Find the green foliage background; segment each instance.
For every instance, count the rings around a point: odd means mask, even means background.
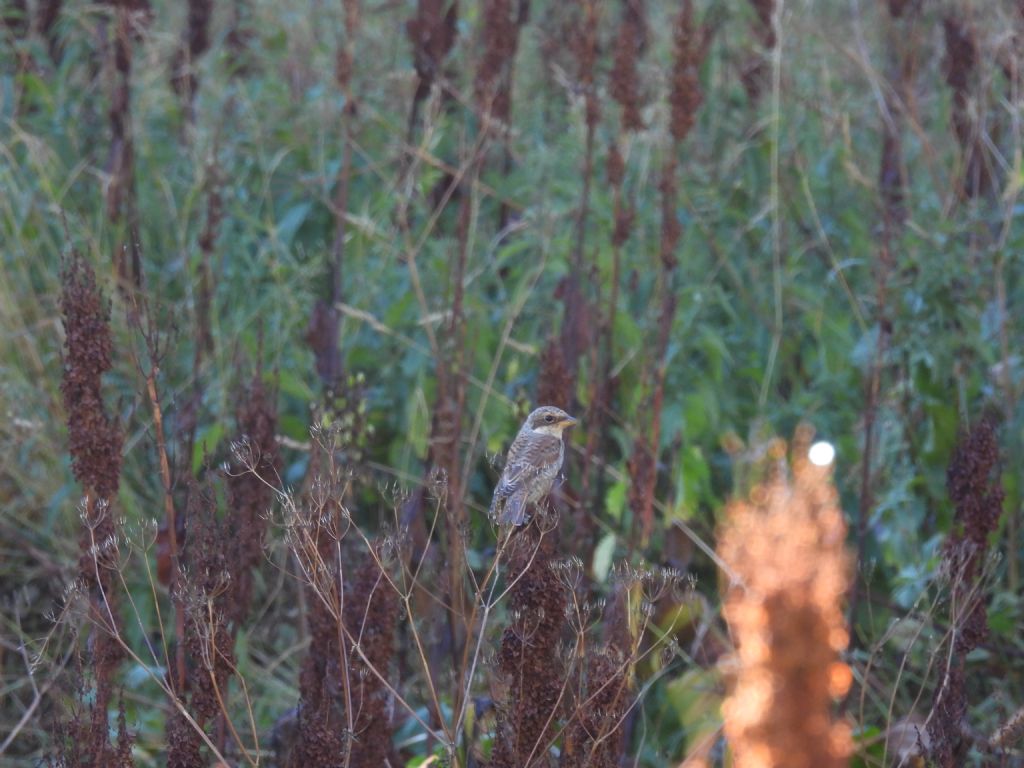
[[[875,661],[860,712],[862,759],[870,761],[873,737],[896,717],[928,708],[942,654],[943,585],[936,573],[951,515],[944,474],[958,430],[990,408],[1002,417],[1007,513],[990,570],[992,643],[973,660],[971,721],[984,731],[1023,703],[1019,518],[1021,427],[1021,97],[1000,61],[1019,60],[1024,21],[1008,1],[944,0],[894,21],[882,3],[787,2],[782,14],[777,88],[770,59],[758,46],[754,8],[739,3],[698,2],[696,15],[715,30],[699,77],[705,95],[695,125],[680,154],[677,215],[684,228],[675,286],[659,463],[660,529],[681,517],[710,543],[738,476],[724,444],[739,434],[752,452],[768,434],[789,435],[801,420],[837,446],[836,479],[851,522],[860,508],[867,389],[884,315],[890,334],[882,358],[854,661]],[[302,341],[314,303],[329,296],[332,202],[343,154],[344,97],[334,81],[335,55],[345,38],[342,4],[253,1],[243,7],[251,35],[243,62],[231,55],[225,40],[235,7],[217,6],[211,48],[197,63],[199,86],[192,121],[168,83],[168,67],[185,21],[184,4],[159,4],[134,47],[131,115],[145,287],[168,334],[168,354],[160,366],[173,443],[176,408],[192,385],[199,240],[212,188],[219,188],[224,212],[212,254],[214,353],[196,374],[204,392],[192,469],[227,456],[236,394],[260,359],[268,381],[277,382],[281,434],[297,444],[308,440],[312,406],[321,398],[312,352]],[[113,284],[112,250],[124,234],[104,211],[111,74],[98,51],[109,8],[69,3],[59,20],[64,55],[54,64],[40,36],[17,38],[7,29],[0,76],[0,583],[4,601],[4,688],[25,693],[26,676],[16,650],[48,630],[42,613],[55,605],[77,559],[78,488],[70,473],[61,399],[60,257],[80,249],[105,279],[119,345],[106,397],[127,431],[119,511],[130,527],[160,517],[161,486],[139,371],[127,351],[139,348]],[[377,476],[410,487],[423,476],[435,397],[435,364],[425,330],[439,328],[449,310],[448,270],[454,252],[456,204],[431,223],[431,194],[446,167],[456,167],[479,131],[471,97],[481,9],[469,2],[463,8],[447,73],[461,99],[443,110],[426,104],[428,128],[406,143],[415,76],[404,27],[413,3],[365,3],[354,58],[351,178],[340,338],[345,370],[365,375],[367,459]],[[491,152],[481,174],[464,285],[469,377],[466,434],[479,418],[468,495],[474,510],[484,510],[495,475],[486,456],[502,452],[535,396],[541,349],[563,319],[558,287],[571,268],[585,145],[584,105],[569,46],[551,45],[566,11],[559,3],[532,3],[516,59],[508,172]],[[623,247],[613,367],[619,373],[605,503],[593,511],[605,542],[604,557],[624,558],[631,522],[626,466],[647,394],[639,383],[651,362],[658,310],[658,170],[671,147],[667,133],[672,4],[650,3],[648,44],[640,65],[647,129],[620,136],[618,110],[606,92],[618,3],[601,3],[602,46],[596,80],[603,108],[585,247],[589,289],[606,300],[612,278],[613,197],[604,172],[608,146],[618,136],[626,159],[625,188],[637,207],[633,234]],[[941,23],[952,14],[969,18],[980,44],[973,78],[978,129],[990,146],[997,182],[990,195],[957,195],[963,153],[952,130]],[[653,689],[643,705],[645,765],[680,758],[709,682],[692,670]],[[264,725],[274,722],[274,697],[294,702],[296,655],[288,628],[257,629],[239,654]],[[885,209],[878,184],[884,120],[900,103],[906,224],[894,233],[882,304],[878,289]],[[142,759],[159,762],[160,723],[146,721],[144,684],[132,704]],[[766,56],[767,86],[755,100],[739,77],[751,56]],[[905,42],[916,61],[908,92],[891,77],[893,50]],[[399,206],[407,205],[425,306],[416,299]],[[714,568],[697,553],[698,592],[717,603]],[[306,454],[286,447],[285,483],[300,483]],[[367,494],[362,514],[373,520],[386,494]],[[142,575],[134,576],[144,617],[153,610]],[[648,562],[662,562],[660,537],[642,554]],[[512,226],[499,233],[498,207],[512,211]],[[24,754],[45,744],[40,721]],[[581,403],[591,396],[583,373],[577,385]],[[4,709],[4,730],[21,711]]]

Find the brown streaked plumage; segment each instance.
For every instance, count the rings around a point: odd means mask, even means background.
[[[527,506],[535,503],[549,492],[560,470],[564,456],[563,431],[578,421],[561,409],[553,406],[540,406],[529,415],[509,448],[503,473],[495,489],[490,507],[490,516],[500,524],[522,525],[526,520]]]

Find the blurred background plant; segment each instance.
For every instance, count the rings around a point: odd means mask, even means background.
[[[0,407],[0,763],[15,765],[349,765],[708,765],[766,755],[737,735],[772,727],[722,701],[762,682],[741,622],[773,589],[771,556],[805,558],[789,585],[832,573],[831,649],[817,649],[832,677],[814,689],[845,700],[819,722],[834,723],[838,760],[873,766],[927,759],[944,766],[1020,762],[1024,676],[1021,592],[1021,252],[1023,9],[1009,0],[851,3],[443,0],[149,4],[8,0],[0,23],[0,239]],[[570,440],[563,482],[524,534],[504,539],[485,520],[498,457],[535,402],[558,404],[582,419]],[[728,554],[756,546],[731,515],[768,516],[771,536],[786,542],[786,518],[764,495],[791,481],[793,532],[815,530],[806,509],[845,510],[850,551],[767,548],[764,569],[747,574]],[[807,492],[805,422],[835,449],[834,473]],[[794,435],[792,470],[775,435]]]

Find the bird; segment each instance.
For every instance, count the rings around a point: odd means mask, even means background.
[[[563,463],[564,453],[563,431],[579,421],[558,407],[540,406],[529,414],[509,448],[501,477],[495,487],[489,511],[489,517],[500,525],[522,526],[526,521],[527,506],[537,502],[550,491]]]

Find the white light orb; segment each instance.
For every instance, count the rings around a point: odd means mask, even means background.
[[[811,446],[808,453],[808,457],[811,462],[818,466],[827,466],[833,463],[835,456],[835,449],[833,445],[826,441],[818,441]]]

